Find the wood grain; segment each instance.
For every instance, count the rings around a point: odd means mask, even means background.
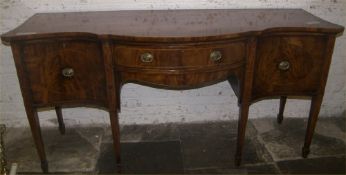
[[[338,33],[343,31],[343,27],[330,23],[312,15],[304,10],[298,9],[220,9],[216,10],[212,9],[205,9],[201,10],[149,10],[127,11],[83,12],[43,13],[35,14],[19,27],[8,33],[2,35],[2,40],[9,43],[11,40],[41,38],[56,36],[60,37],[73,35],[92,36],[97,35],[102,38],[109,37],[119,40],[148,42],[149,41],[171,42],[176,41],[203,41],[220,40],[228,38],[236,38],[240,36],[257,35],[263,33],[283,31],[286,32],[308,32],[331,33]]]
[[[187,46],[181,45],[178,47],[173,47],[169,45],[157,47],[148,46],[116,45],[114,49],[116,66],[117,65],[129,67],[146,68],[173,69],[180,69],[201,66],[205,67],[208,66],[231,65],[235,63],[243,62],[245,57],[245,41],[237,42],[228,41],[227,44],[207,44],[195,46]],[[145,53],[149,53],[153,55],[153,62],[145,62],[141,61],[140,56]],[[222,56],[220,60],[216,61],[211,60],[209,55],[214,51],[219,51]]]
[[[268,36],[259,38],[259,42],[255,70],[256,77],[254,81],[252,99],[255,100],[258,98],[270,96],[293,95],[312,95],[316,93],[319,87],[320,81],[320,77],[322,76],[323,66],[327,61],[324,56],[325,54],[326,43],[327,39],[326,36],[311,36],[307,35],[303,36],[295,36],[294,34],[290,36]],[[288,70],[279,70],[278,65],[283,61],[289,61],[290,66]]]
[[[29,42],[25,43],[23,50],[24,57],[23,58],[24,69],[27,75],[33,97],[33,102],[38,105],[45,104],[54,104],[54,105],[68,101],[80,102],[87,101],[104,107],[107,102],[105,90],[105,75],[102,54],[101,56],[100,46],[97,41],[79,40],[66,41],[62,40],[53,40],[55,41],[35,42]],[[74,70],[74,75],[71,77],[64,77],[61,71],[65,68],[70,68]]]
[[[237,144],[235,164],[240,166],[250,105],[258,100],[281,96],[278,118],[278,122],[282,121],[287,96],[307,96],[312,98],[311,106],[302,155],[307,157],[323,97],[336,36],[343,32],[344,28],[321,19],[299,9],[243,9],[231,10],[221,9],[219,10],[172,10],[138,11],[88,12],[51,13],[36,14],[19,27],[1,36],[2,43],[11,45],[29,124],[41,162],[42,171],[48,172],[48,165],[40,129],[37,108],[51,106],[55,107],[61,132],[64,133],[64,127],[61,107],[94,105],[101,107],[109,112],[117,166],[120,166],[120,137],[118,113],[121,109],[120,95],[122,85],[131,82],[167,89],[190,89],[210,85],[228,79],[238,99],[239,113]],[[142,61],[141,54],[150,53],[153,57],[152,61]],[[214,51],[222,55],[221,59],[216,61],[209,57]]]

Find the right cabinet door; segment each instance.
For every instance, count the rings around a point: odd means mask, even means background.
[[[326,45],[327,37],[319,35],[313,36],[306,36],[302,35],[298,36],[278,36],[266,36],[262,37],[258,40],[257,51],[254,74],[254,80],[252,98],[253,100],[269,96],[292,95],[313,95],[317,90],[320,85],[320,81],[323,69],[323,65],[328,62],[325,58]]]

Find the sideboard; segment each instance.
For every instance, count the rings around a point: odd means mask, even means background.
[[[1,36],[2,42],[11,46],[27,116],[41,163],[42,170],[48,173],[48,166],[37,113],[37,109],[43,107],[55,107],[60,131],[64,135],[65,128],[61,109],[67,107],[87,106],[103,108],[109,112],[117,164],[120,165],[120,138],[118,116],[120,109],[120,94],[122,85],[129,82],[167,89],[190,89],[209,85],[222,81],[228,80],[238,99],[239,113],[237,144],[235,164],[240,166],[249,108],[252,103],[267,98],[280,98],[280,106],[277,120],[281,124],[287,96],[311,96],[311,106],[304,144],[301,156],[307,157],[309,149],[324,93],[336,37],[344,31],[343,27],[323,20],[300,9],[206,9],[204,10],[177,10],[125,11],[46,13],[35,14],[18,27]]]

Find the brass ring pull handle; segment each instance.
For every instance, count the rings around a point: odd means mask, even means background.
[[[287,71],[290,67],[290,63],[287,61],[282,61],[278,64],[278,68],[283,71]]]
[[[210,59],[215,62],[221,60],[222,56],[222,53],[219,51],[214,51],[210,53]]]
[[[147,63],[148,63],[152,62],[154,58],[152,54],[150,53],[145,53],[141,54],[140,58],[142,62]]]
[[[74,76],[74,70],[71,68],[66,68],[62,69],[62,75],[65,77],[70,78]]]

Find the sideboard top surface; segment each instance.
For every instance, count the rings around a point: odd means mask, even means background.
[[[338,33],[343,31],[344,27],[323,20],[301,9],[202,9],[200,10],[143,10],[121,11],[70,12],[58,13],[38,13],[31,17],[21,25],[13,30],[1,36],[2,40],[6,42],[18,39],[25,39],[66,35],[95,35],[101,37],[105,37],[109,36],[132,40],[150,39],[165,40],[181,39],[190,40],[199,40],[215,38],[229,38],[249,34],[256,34],[273,31]]]

